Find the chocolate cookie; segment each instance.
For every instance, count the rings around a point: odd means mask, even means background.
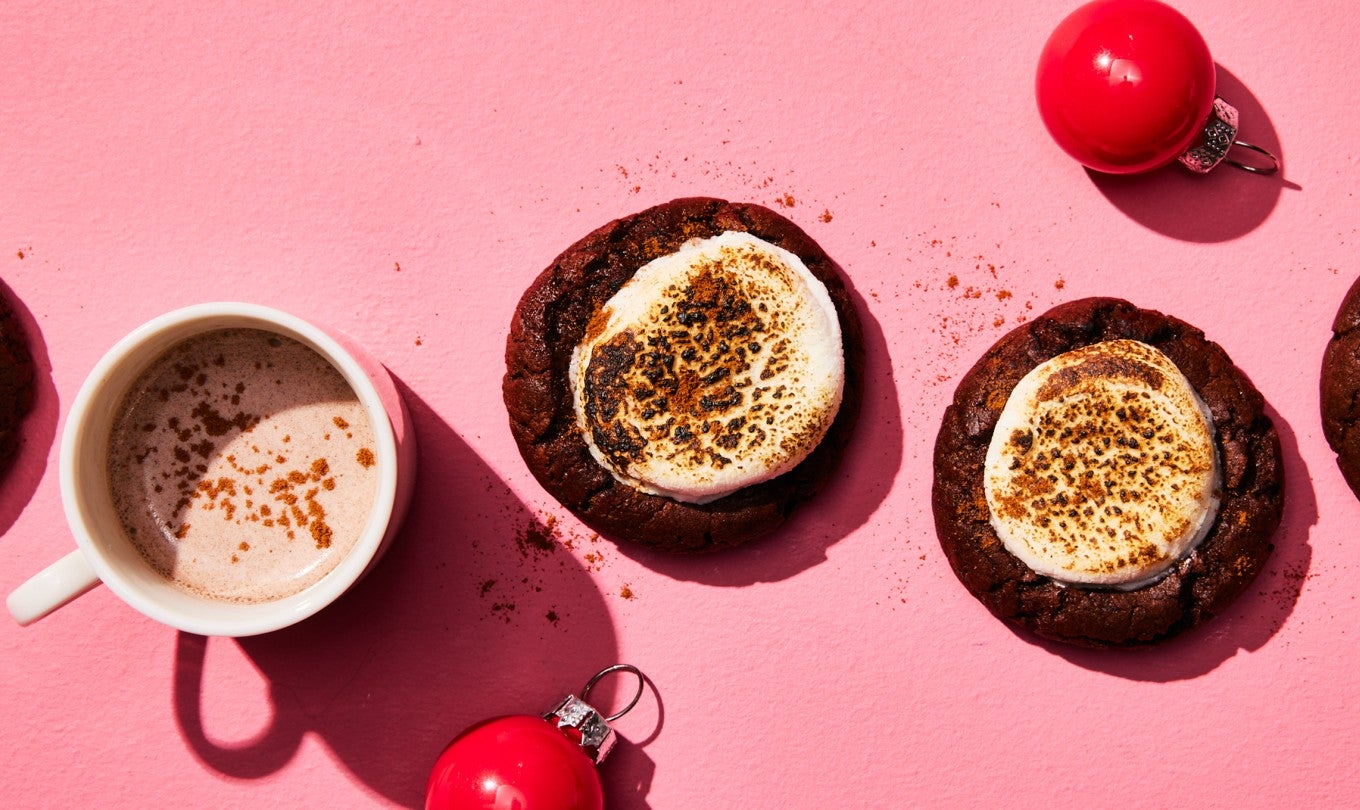
[[[1356,427],[1360,419],[1360,340],[1360,279],[1356,279],[1343,300],[1332,326],[1333,335],[1325,350],[1320,377],[1320,402],[1324,434],[1329,445],[1336,452],[1338,465],[1351,490],[1360,496],[1360,430]]]
[[[702,552],[733,546],[767,534],[782,524],[795,506],[813,496],[831,476],[857,419],[861,397],[864,365],[859,321],[837,265],[795,224],[764,207],[706,198],[675,200],[604,225],[563,252],[528,288],[516,309],[507,343],[503,392],[513,435],[529,468],[545,489],[599,533],[671,551]],[[675,252],[689,240],[711,238],[728,231],[745,232],[795,254],[825,287],[839,320],[844,356],[844,385],[840,408],[822,440],[802,462],[786,473],[706,503],[689,503],[646,493],[618,480],[593,457],[577,420],[569,372],[573,352],[596,313],[644,264]]]
[[[933,513],[941,545],[960,581],[994,614],[1047,638],[1091,647],[1125,647],[1155,643],[1195,627],[1223,610],[1260,572],[1272,548],[1270,538],[1281,518],[1283,503],[1283,468],[1278,436],[1264,409],[1263,398],[1217,344],[1183,321],[1115,299],[1093,298],[1066,303],[1009,333],[994,345],[962,379],[943,418],[934,453]],[[1132,339],[1159,349],[1175,364],[1210,412],[1222,479],[1221,503],[1207,536],[1160,579],[1132,590],[1065,585],[1034,572],[1005,548],[992,525],[984,484],[985,459],[998,418],[1016,384],[1031,370],[1054,357],[1077,348],[1115,339]]]
[[[7,470],[17,452],[18,446],[18,427],[33,405],[34,389],[33,362],[23,328],[4,294],[7,289],[0,283],[0,474]]]

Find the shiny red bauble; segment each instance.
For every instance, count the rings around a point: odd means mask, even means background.
[[[594,762],[587,756],[569,730],[559,729],[551,722],[535,716],[519,715],[490,720],[471,727],[456,738],[439,757],[427,785],[426,810],[602,810],[603,804],[602,788]]]
[[[1215,66],[1206,43],[1190,21],[1174,9],[1155,0],[1097,0],[1079,8],[1059,24],[1046,43],[1039,61],[1036,83],[1038,106],[1045,124],[1058,144],[1080,163],[1101,172],[1122,174],[1146,171],[1173,162],[1196,142],[1211,112],[1215,94]]]

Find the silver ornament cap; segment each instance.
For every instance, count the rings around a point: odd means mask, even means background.
[[[1215,97],[1209,117],[1202,130],[1198,144],[1190,149],[1179,157],[1180,162],[1192,171],[1199,173],[1207,173],[1218,165],[1225,158],[1235,142],[1239,126],[1239,116],[1237,110],[1220,97]]]
[[[1273,154],[1262,147],[1236,139],[1239,128],[1239,115],[1237,110],[1220,97],[1215,96],[1209,116],[1202,129],[1200,138],[1195,145],[1178,158],[1182,165],[1196,173],[1207,173],[1223,162],[1245,171],[1260,174],[1274,174],[1279,168],[1279,161]],[[1256,152],[1271,161],[1268,166],[1249,165],[1227,157],[1234,146]]]
[[[581,699],[571,695],[566,696],[557,706],[543,715],[544,720],[555,725],[560,730],[573,730],[579,737],[578,744],[586,755],[597,764],[605,758],[616,742],[616,737],[610,724],[636,706],[644,690],[646,678],[638,668],[629,664],[615,664],[597,673],[583,686]],[[629,702],[619,711],[606,717],[587,701],[592,690],[601,679],[615,672],[629,672],[637,678],[637,689]]]
[[[615,735],[606,717],[600,713],[592,706],[573,695],[568,695],[554,709],[544,714],[544,719],[560,730],[573,729],[580,735],[579,745],[594,763],[598,763],[605,758],[616,742]]]

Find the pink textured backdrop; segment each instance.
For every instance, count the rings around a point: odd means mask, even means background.
[[[375,575],[315,620],[275,635],[238,641],[180,636],[137,615],[101,588],[26,630],[0,620],[0,803],[7,807],[418,806],[427,767],[452,733],[494,713],[539,710],[615,659],[641,665],[658,689],[617,726],[626,739],[602,769],[611,808],[1164,805],[1305,806],[1356,800],[1360,698],[1355,682],[1360,503],[1344,486],[1320,433],[1315,378],[1333,312],[1356,275],[1360,19],[1323,0],[1249,8],[1227,0],[1182,0],[1218,61],[1221,91],[1242,110],[1243,136],[1284,156],[1284,182],[1224,169],[1201,179],[1174,170],[1118,182],[1088,175],[1051,144],[1032,103],[1033,65],[1044,39],[1072,3],[508,4],[377,3],[313,10],[312,4],[50,3],[9,0],[0,9],[0,276],[25,309],[44,379],[19,463],[0,489],[0,592],[71,548],[57,493],[55,436],[81,380],[107,346],[142,321],[174,307],[218,298],[261,302],[342,327],[391,368],[409,397],[421,445],[420,480],[409,525]],[[520,291],[564,247],[607,220],[679,196],[701,194],[764,203],[796,220],[842,264],[863,305],[871,372],[865,412],[841,479],[774,540],[715,557],[678,560],[596,541],[533,482],[514,449],[500,401],[503,337]],[[1251,592],[1203,631],[1150,652],[1108,654],[1061,649],[1008,630],[963,591],[938,549],[929,512],[930,452],[939,416],[959,376],[1004,330],[1062,300],[1090,295],[1118,295],[1200,325],[1255,379],[1277,416],[1289,472],[1288,507],[1271,564]],[[515,541],[551,528],[573,547],[538,553]]]

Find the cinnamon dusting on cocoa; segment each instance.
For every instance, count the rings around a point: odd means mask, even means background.
[[[306,527],[318,550],[330,547],[335,538],[324,507],[316,498],[321,490],[335,490],[335,477],[326,458],[309,459],[296,469],[281,469],[267,486],[263,476],[272,466],[238,458],[245,448],[221,456],[222,448],[245,434],[254,434],[248,452],[272,458],[279,465],[288,460],[276,451],[294,437],[257,429],[266,417],[242,408],[224,409],[219,403],[226,401],[238,406],[248,387],[246,380],[228,378],[226,355],[218,354],[215,359],[194,359],[192,341],[174,349],[161,368],[166,369],[140,396],[167,403],[173,395],[181,400],[186,411],[137,425],[138,446],[125,463],[142,468],[151,457],[163,453],[176,463],[164,471],[150,489],[156,493],[168,492],[173,501],[153,516],[167,536],[190,541],[194,525],[204,527],[204,520],[220,520],[242,526],[254,524],[246,541],[234,537],[223,551],[233,563],[269,545],[271,534],[281,540],[293,537],[292,527]],[[283,345],[280,338],[271,336],[265,340],[271,348]],[[255,371],[263,371],[266,361],[254,361]],[[138,473],[119,469],[118,475]],[[216,466],[209,478],[210,464]]]

